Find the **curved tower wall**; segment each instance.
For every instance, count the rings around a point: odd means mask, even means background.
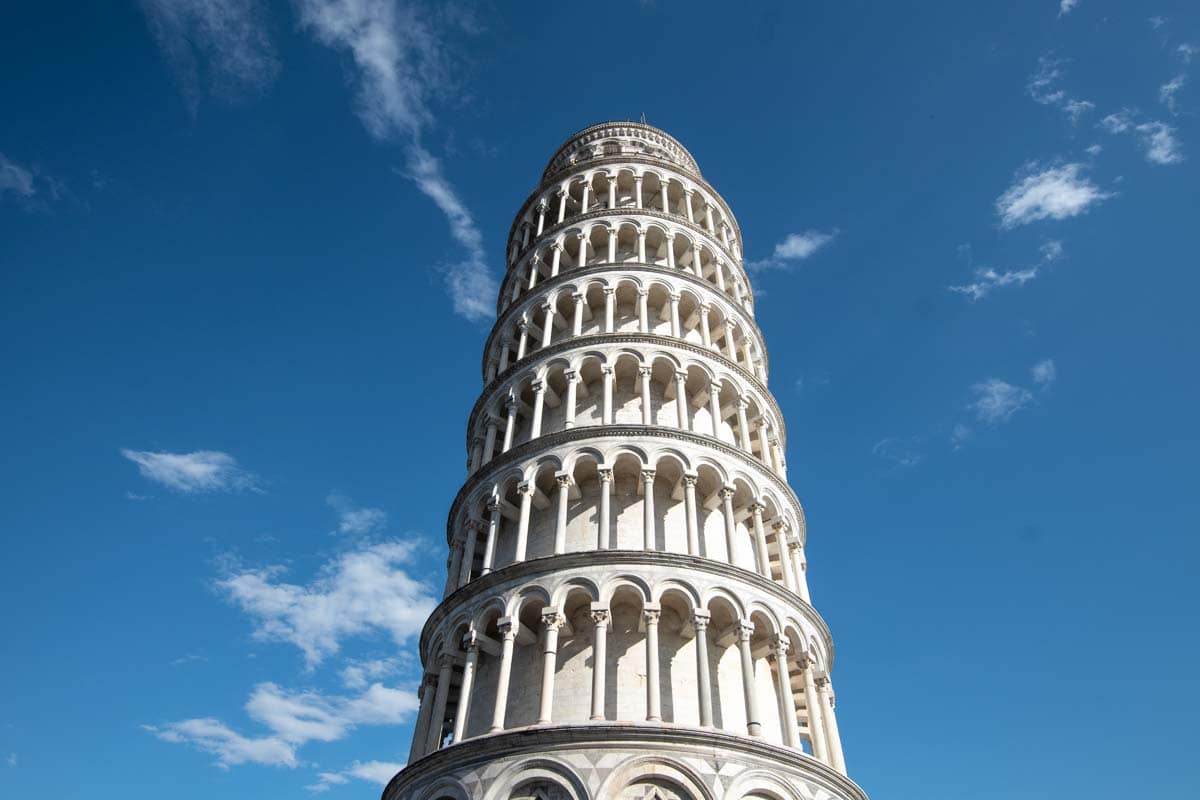
[[[846,776],[830,678],[833,650],[830,632],[811,604],[806,578],[804,512],[786,480],[786,431],[779,408],[767,387],[768,361],[742,259],[741,232],[727,204],[704,180],[687,148],[659,129],[636,123],[606,123],[578,132],[558,149],[512,225],[495,324],[483,350],[481,393],[469,417],[466,479],[449,512],[446,595],[422,631],[420,651],[425,674],[409,765],[386,787],[384,800],[516,800],[526,798],[866,798]]]

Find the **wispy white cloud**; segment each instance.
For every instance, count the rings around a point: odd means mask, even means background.
[[[1176,137],[1175,129],[1171,126],[1159,121],[1152,121],[1137,125],[1135,129],[1138,135],[1140,145],[1147,160],[1153,164],[1164,165],[1176,164],[1184,160],[1182,146]]]
[[[951,447],[953,451],[957,451],[962,450],[973,437],[973,431],[967,426],[961,423],[956,423],[951,431],[950,440]]]
[[[468,208],[445,175],[442,163],[422,145],[422,133],[435,121],[428,105],[428,97],[445,86],[447,69],[444,55],[448,48],[432,25],[411,6],[391,0],[294,0],[303,26],[323,45],[350,54],[356,67],[357,112],[371,136],[382,141],[400,139],[407,149],[407,175],[447,218],[453,237],[464,251],[464,258],[444,268],[444,280],[457,314],[477,322],[492,317],[498,285],[488,266],[481,232]]]
[[[331,492],[326,499],[326,503],[338,513],[338,533],[353,535],[363,535],[379,531],[386,527],[388,516],[386,512],[379,508],[359,507],[347,496],[338,492]]]
[[[1190,64],[1193,58],[1200,53],[1200,47],[1189,43],[1181,43],[1176,49],[1176,53],[1185,64]]]
[[[1095,108],[1094,102],[1072,97],[1059,86],[1059,82],[1065,75],[1064,67],[1069,62],[1047,55],[1039,56],[1038,69],[1027,79],[1026,90],[1030,97],[1037,103],[1060,108],[1068,117],[1072,124],[1077,124],[1081,117]]]
[[[158,725],[142,725],[144,729],[164,741],[188,745],[217,757],[217,765],[223,768],[248,763],[294,768],[300,764],[297,750],[309,741],[328,742],[344,739],[358,725],[400,725],[416,710],[418,703],[415,693],[373,683],[357,696],[325,695],[315,691],[290,691],[268,681],[255,686],[245,705],[246,715],[269,730],[268,734],[257,737],[246,737],[218,719],[208,717],[189,719]]]
[[[415,543],[393,540],[363,545],[339,555],[324,564],[315,579],[307,585],[282,582],[279,577],[286,571],[283,566],[237,570],[217,581],[219,591],[256,621],[255,637],[261,640],[290,642],[302,651],[310,668],[338,650],[344,638],[382,631],[390,634],[397,644],[404,644],[417,634],[436,603],[432,588],[406,571],[414,562]]]
[[[1013,184],[996,200],[995,206],[1003,228],[1010,228],[1046,219],[1060,220],[1077,216],[1113,195],[1102,190],[1083,174],[1086,166],[1077,162],[1054,167],[1040,168],[1035,164],[1027,165],[1017,176]]]
[[[1177,113],[1178,103],[1177,94],[1183,89],[1186,82],[1186,75],[1181,73],[1160,87],[1159,92],[1159,100],[1173,113]]]
[[[988,425],[994,425],[1008,420],[1017,412],[1033,401],[1033,395],[1027,389],[1010,384],[997,378],[989,378],[970,387],[975,399],[967,407],[976,413],[978,419]]]
[[[6,755],[5,760],[7,767],[14,768],[18,766],[18,757],[15,752],[11,752]]]
[[[1061,17],[1071,12],[1078,4],[1080,0],[1060,0],[1059,7],[1059,16]]]
[[[36,192],[33,173],[30,169],[10,160],[0,151],[0,195],[11,193],[20,198],[28,198],[33,196]]]
[[[973,273],[974,280],[969,283],[947,287],[950,291],[964,295],[973,302],[983,299],[996,289],[1008,287],[1021,287],[1037,277],[1042,266],[1058,260],[1063,256],[1064,248],[1060,240],[1051,240],[1044,243],[1040,248],[1042,258],[1039,263],[1022,269],[999,271],[990,267],[976,267]]]
[[[825,232],[814,230],[808,230],[803,232],[790,234],[776,245],[770,257],[759,261],[747,262],[747,268],[758,271],[775,268],[787,269],[793,267],[800,262],[811,257],[820,250],[830,244],[838,236],[838,231]]]
[[[402,662],[400,658],[385,658],[379,659],[351,660],[341,671],[342,682],[349,689],[362,689],[371,682],[390,676],[399,670]]]
[[[1135,109],[1126,108],[1118,112],[1108,115],[1101,120],[1100,127],[1111,135],[1128,133],[1134,135],[1147,161],[1154,164],[1167,165],[1178,163],[1184,160],[1183,148],[1177,137],[1175,128],[1163,122],[1155,120],[1139,122],[1140,113]]]
[[[401,762],[369,761],[363,762],[355,761],[347,769],[337,772],[322,772],[318,774],[318,783],[304,787],[312,792],[317,793],[328,791],[331,786],[346,784],[353,778],[380,786],[386,785],[397,772],[405,766]]]
[[[219,720],[212,718],[192,718],[159,726],[143,725],[143,729],[153,734],[162,741],[188,745],[217,757],[216,765],[226,770],[231,766],[247,763],[294,768],[298,765],[295,747],[278,736],[268,736],[256,738],[245,737],[230,728]]]
[[[260,481],[257,476],[240,468],[232,455],[218,451],[197,451],[190,453],[177,453],[142,451],[123,449],[120,454],[136,464],[143,477],[183,493],[201,493],[223,491],[261,491]]]
[[[276,78],[280,67],[268,30],[265,10],[259,0],[140,0],[149,29],[174,73],[186,101],[193,113],[205,91],[227,100],[235,100],[264,88]]]
[[[1166,25],[1168,19],[1157,15],[1149,17],[1147,21],[1151,28],[1156,30]]]
[[[872,454],[899,468],[909,468],[917,466],[924,460],[924,454],[921,449],[921,440],[915,437],[908,438],[889,436],[876,443],[872,449]]]
[[[1087,154],[1094,157],[1100,154],[1103,150],[1103,146],[1097,143],[1094,143],[1086,148],[1085,151]]]
[[[1034,365],[1031,369],[1031,375],[1034,383],[1044,387],[1048,386],[1056,380],[1057,375],[1055,362],[1051,359],[1047,358]]]

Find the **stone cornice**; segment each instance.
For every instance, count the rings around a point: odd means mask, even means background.
[[[419,641],[419,652],[425,664],[430,637],[453,611],[480,595],[488,595],[498,585],[517,577],[525,579],[552,573],[577,574],[578,568],[597,565],[636,565],[674,568],[680,572],[699,571],[753,586],[798,611],[820,631],[823,637],[830,670],[834,662],[834,646],[830,629],[816,609],[785,587],[754,572],[721,561],[674,553],[657,551],[605,549],[547,556],[507,565],[469,582],[445,597],[425,622]]]
[[[556,148],[543,172],[543,179],[549,174],[556,160],[570,149],[572,145],[583,144],[610,136],[619,137],[638,138],[620,129],[629,129],[641,131],[660,137],[678,148],[686,163],[681,165],[676,162],[670,162],[699,174],[698,163],[694,157],[680,141],[664,130],[644,123],[634,121],[608,120],[577,131],[568,137]]]
[[[450,773],[457,769],[484,764],[504,756],[535,755],[591,745],[603,749],[616,748],[626,743],[633,748],[651,753],[666,751],[675,757],[688,752],[724,761],[725,754],[742,758],[765,769],[776,767],[800,773],[806,781],[819,785],[829,797],[868,800],[864,791],[850,779],[818,760],[798,750],[722,730],[655,723],[589,722],[576,724],[557,724],[516,729],[473,737],[428,754],[403,769],[385,787],[381,800],[398,800],[400,793],[416,781]]]
[[[703,239],[715,249],[720,251],[734,265],[745,284],[752,303],[753,299],[751,284],[742,259],[735,256],[712,234],[697,223],[689,222],[686,218],[654,209],[627,207],[619,207],[615,209],[601,208],[568,218],[562,222],[546,227],[540,235],[533,238],[516,262],[506,268],[505,276],[502,282],[499,298],[503,298],[513,279],[520,277],[515,269],[522,264],[537,248],[538,242],[552,237],[564,231],[594,220],[615,217],[627,217],[634,218],[643,216],[669,222],[687,230]]]
[[[666,349],[682,350],[708,358],[734,371],[755,387],[772,409],[780,427],[779,434],[780,445],[786,453],[786,423],[778,403],[765,383],[736,363],[716,351],[672,337],[655,334],[629,333],[614,333],[579,336],[535,351],[509,366],[484,387],[472,408],[468,417],[467,446],[469,450],[474,432],[474,423],[482,408],[499,387],[515,373],[528,368],[540,359],[550,358],[575,349],[588,349],[597,345],[614,344],[622,345],[649,344]]]
[[[557,288],[582,278],[589,278],[609,273],[624,275],[646,272],[663,277],[671,276],[681,278],[696,287],[706,289],[718,297],[722,297],[739,316],[739,326],[753,333],[759,345],[764,368],[769,374],[769,354],[764,337],[754,317],[730,298],[722,296],[715,286],[693,274],[677,269],[633,262],[628,262],[621,264],[602,264],[562,271],[555,277],[545,279],[500,314],[493,324],[483,349],[481,369],[486,373],[488,355],[498,335],[502,335],[510,319],[519,313],[518,309],[528,309],[529,305],[536,307],[541,304],[532,302],[532,298],[539,297],[548,290]],[[741,366],[735,365],[740,370],[745,371]]]
[[[569,429],[547,434],[516,446],[504,453],[500,453],[469,476],[455,496],[447,520],[447,542],[453,541],[453,527],[463,502],[477,487],[518,462],[538,453],[548,451],[560,445],[589,440],[628,439],[634,437],[673,439],[713,450],[740,461],[765,477],[793,503],[800,529],[796,532],[803,544],[806,540],[806,521],[802,505],[791,486],[766,465],[746,452],[711,437],[682,430],[652,425],[612,424]]]
[[[594,167],[614,164],[637,164],[661,167],[669,163],[646,158],[627,156],[610,156],[589,160],[586,164],[576,165],[573,169],[580,172],[584,172]],[[558,174],[553,181],[545,181],[537,186],[522,204],[515,216],[506,239],[505,252],[506,259],[509,245],[513,240],[521,220],[530,206],[553,183],[557,182]],[[733,229],[735,240],[741,244],[744,253],[745,243],[738,223],[727,203],[715,188],[699,177],[695,177],[694,182],[706,189],[721,207]],[[664,217],[697,227],[695,224],[687,222],[686,218],[657,211]],[[654,209],[642,208],[633,208],[629,210],[640,213],[649,212],[654,213]],[[720,244],[721,249],[729,256],[729,251]],[[576,215],[572,220],[581,218],[586,215]],[[568,224],[565,219],[563,225]]]

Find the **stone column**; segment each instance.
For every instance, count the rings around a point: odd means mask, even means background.
[[[685,197],[685,208],[688,221],[694,224],[695,220],[692,202],[693,194],[693,190],[688,189],[684,191]]]
[[[729,360],[735,364],[737,363],[736,338],[738,327],[728,320],[726,320],[726,333],[725,337],[726,345],[726,354]]]
[[[517,349],[517,360],[519,361],[524,358],[527,353],[529,325],[527,320],[522,318],[518,325],[518,329],[519,333]]]
[[[616,264],[616,258],[618,229],[613,227],[605,227],[608,233],[607,252],[607,259],[609,264]]]
[[[782,521],[778,521],[772,526],[775,533],[776,544],[779,552],[784,585],[790,590],[798,593],[793,572],[793,566],[787,542],[787,523]]]
[[[460,743],[463,739],[472,696],[474,675],[478,659],[479,645],[476,634],[472,630],[463,639],[462,646],[466,653],[458,706],[455,718],[453,733],[453,743]]]
[[[574,370],[567,370],[563,373],[567,383],[566,392],[566,401],[564,417],[564,429],[570,429],[575,427],[576,408],[577,396],[577,386],[579,378],[579,374]]]
[[[563,251],[563,246],[556,241],[552,246],[553,253],[551,267],[551,277],[555,277],[559,274],[561,262],[561,258]]]
[[[736,541],[736,523],[732,500],[736,491],[733,486],[725,486],[719,491],[722,502],[728,558],[731,565],[735,565]]]
[[[581,268],[586,266],[587,254],[589,243],[588,235],[585,233],[579,233],[577,236],[579,241],[579,245],[577,253],[576,266]]]
[[[521,497],[514,563],[524,562],[526,556],[532,498],[536,488],[532,481],[526,481],[518,484],[518,493]]]
[[[450,545],[447,563],[446,576],[444,587],[444,597],[449,595],[457,586],[456,578],[460,570],[461,558],[463,546],[461,540],[457,538]]]
[[[797,714],[788,666],[789,644],[779,636],[772,639],[771,652],[776,679],[780,718],[785,741],[788,747],[799,748],[799,736]]]
[[[650,367],[638,367],[637,370],[638,377],[642,378],[642,425],[653,425],[654,421],[654,411],[650,406]]]
[[[469,583],[477,546],[477,536],[480,525],[479,520],[471,519],[467,521],[467,532],[458,577],[458,586],[463,586]]]
[[[590,177],[583,177],[583,187],[581,199],[581,214],[587,214],[589,207],[591,185],[591,181]]]
[[[613,424],[613,402],[614,368],[608,365],[603,365],[601,369],[603,380],[602,424],[609,425]]]
[[[699,306],[701,329],[703,347],[712,349],[712,342],[709,315],[712,308],[707,304],[702,304]]]
[[[746,412],[749,404],[745,398],[739,397],[737,400],[737,415],[739,427],[739,437],[741,449],[748,453],[751,453],[751,448],[749,430],[749,425]]]
[[[760,574],[769,579],[773,579],[762,516],[765,506],[760,502],[755,502],[749,507],[752,513],[756,547],[758,556]]]
[[[615,287],[607,287],[604,289],[605,303],[605,332],[610,334],[614,332],[615,328]]]
[[[452,672],[453,657],[444,652],[439,658],[439,670],[437,682],[437,690],[426,741],[426,753],[431,753],[440,748],[446,713],[446,708]]]
[[[797,585],[797,592],[803,600],[811,605],[811,599],[806,576],[806,563],[803,546],[800,542],[798,535],[788,542],[794,562],[795,573],[795,577]]]
[[[646,607],[643,611],[643,617],[646,629],[647,697],[647,721],[656,722],[662,721],[661,706],[659,664],[658,627],[661,611],[657,608]]]
[[[565,220],[568,192],[562,189],[557,191],[557,196],[559,199],[559,207],[557,220],[557,224],[561,224]]]
[[[545,198],[541,198],[538,202],[536,207],[538,212],[538,217],[536,235],[539,236],[543,233],[545,224],[545,216],[548,208],[548,204]]]
[[[824,727],[824,721],[817,692],[813,673],[816,664],[802,654],[798,660],[804,683],[810,742],[812,746],[813,755],[822,762],[829,763],[829,759]]]
[[[684,474],[683,479],[685,490],[685,503],[688,547],[689,556],[700,556],[699,529],[697,515],[696,486],[698,479],[698,474]]]
[[[496,419],[489,416],[487,425],[484,449],[482,457],[482,463],[485,464],[491,461],[494,455],[495,444],[498,432],[498,425]]]
[[[540,269],[541,261],[539,255],[535,254],[530,258],[529,267],[528,289],[532,290],[537,284],[540,273]]]
[[[638,296],[639,331],[645,335],[650,332],[649,325],[648,300],[649,289],[638,289]]]
[[[531,384],[534,391],[534,404],[530,435],[531,440],[540,436],[543,418],[545,395],[547,388],[546,381],[538,379]]]
[[[708,651],[708,641],[707,632],[710,616],[706,610],[696,608],[692,621],[696,638],[699,714],[701,727],[713,727],[712,699],[712,687]]]
[[[543,321],[541,347],[545,348],[550,346],[552,340],[555,311],[554,307],[551,303],[547,302],[540,307],[544,314]]]
[[[556,479],[558,487],[558,503],[554,547],[554,554],[562,554],[566,552],[566,544],[569,492],[572,481],[570,473],[561,472],[556,474]]]
[[[646,256],[646,231],[643,229],[638,229],[638,261],[643,264],[647,263]]]
[[[608,609],[592,607],[591,616],[594,625],[593,634],[593,671],[591,709],[590,720],[602,720],[606,717],[604,712],[606,667],[606,637],[609,620],[609,613]]]
[[[829,677],[821,676],[816,682],[825,727],[826,741],[832,766],[838,771],[845,775],[846,771],[843,753],[835,713],[835,698]]]
[[[510,396],[506,401],[505,405],[506,415],[506,421],[502,452],[506,452],[512,448],[515,433],[518,405],[515,397]]]
[[[500,353],[499,366],[499,371],[504,372],[507,368],[509,364],[509,356],[512,345],[511,339],[505,338],[502,341],[502,345]]]
[[[617,182],[615,176],[609,176],[608,185],[608,208],[612,209],[616,208],[616,196]]]
[[[710,205],[706,205],[705,212],[705,219],[707,230],[711,233],[715,233],[715,228],[712,213],[712,209]]]
[[[644,515],[644,548],[647,552],[656,550],[655,536],[654,485],[655,469],[642,469],[641,474],[644,493],[643,501]]]
[[[600,467],[598,471],[600,490],[598,522],[598,550],[607,549],[610,524],[610,498],[613,475],[612,469]]]
[[[554,684],[557,662],[558,636],[565,619],[561,613],[552,610],[543,612],[541,618],[543,629],[543,657],[538,724],[549,724],[552,720]]]
[[[675,238],[674,234],[668,234],[666,239],[667,245],[667,254],[668,258],[667,265],[672,270],[676,268],[676,263],[673,245]]]
[[[671,335],[676,338],[682,338],[679,309],[680,295],[676,293],[669,294],[670,301],[671,315]]]
[[[686,392],[686,387],[687,373],[681,370],[675,372],[676,394],[676,404],[678,420],[678,425],[680,429],[686,431],[690,429],[688,414],[688,406]]]
[[[662,210],[665,213],[669,214],[670,212],[668,191],[669,193],[669,186],[664,182],[660,181],[660,188],[661,190],[660,195]]]
[[[490,732],[498,732],[504,729],[505,720],[511,673],[514,643],[517,632],[517,624],[510,618],[502,618],[499,623],[499,631],[502,637],[502,645],[496,689],[494,712]]]
[[[722,421],[722,416],[720,398],[721,387],[718,383],[710,382],[709,387],[709,397],[712,434],[714,438],[720,438],[720,425]]]
[[[424,673],[418,694],[420,699],[419,709],[409,756],[408,763],[412,763],[422,756],[426,754],[424,747],[428,739],[436,688],[436,676],[430,673]]]
[[[471,473],[477,470],[481,465],[483,443],[483,439],[478,436],[473,436],[470,441],[470,456],[468,466],[468,472]]]
[[[635,201],[636,208],[641,209],[643,208],[642,184],[643,178],[641,175],[634,175]]]
[[[753,660],[750,645],[750,639],[755,627],[750,621],[740,620],[736,624],[736,630],[741,662],[748,734],[755,737],[761,736],[761,724],[755,689]]]
[[[501,506],[498,498],[493,497],[488,500],[487,508],[490,513],[485,544],[485,551],[481,571],[481,576],[492,572],[501,515]]]

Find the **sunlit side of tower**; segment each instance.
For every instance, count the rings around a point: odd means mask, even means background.
[[[726,203],[704,180],[692,155],[667,133],[641,123],[613,122],[586,128],[560,146],[511,227],[496,322],[483,350],[483,389],[467,424],[468,475],[450,510],[447,594],[424,628],[419,648],[425,676],[409,765],[388,784],[383,800],[606,800],[613,797],[671,800],[866,800],[861,790],[847,778],[830,677],[833,649],[830,631],[812,606],[807,586],[804,510],[786,481],[786,433],[779,407],[767,387],[767,350],[754,319],[753,294],[743,267],[740,229]]]

